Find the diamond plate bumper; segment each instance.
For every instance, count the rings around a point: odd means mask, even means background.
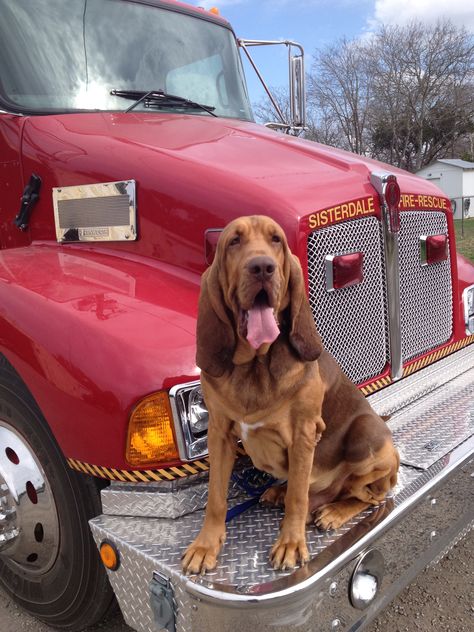
[[[473,461],[474,447],[473,425],[474,407],[474,350],[466,350],[378,394],[370,402],[379,410],[397,410],[390,421],[396,441],[407,463],[416,462],[417,467],[402,465],[395,495],[379,508],[365,512],[339,530],[322,534],[308,527],[307,538],[312,560],[304,568],[275,573],[268,562],[269,551],[277,535],[282,513],[277,509],[254,507],[228,524],[226,541],[216,570],[203,577],[183,577],[180,571],[181,555],[200,529],[203,513],[199,511],[174,519],[103,515],[90,522],[97,545],[104,539],[112,540],[120,550],[121,562],[119,569],[109,575],[127,623],[140,632],[155,632],[161,628],[155,621],[150,603],[150,582],[155,570],[169,579],[172,584],[177,632],[235,631],[284,632],[291,630],[306,632],[329,629],[360,630],[423,568],[434,560],[474,523]],[[384,555],[386,572],[381,589],[367,611],[357,610],[350,605],[347,590],[358,556],[372,546]]]

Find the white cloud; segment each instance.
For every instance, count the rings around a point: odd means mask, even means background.
[[[474,2],[471,0],[375,0],[374,15],[370,22],[373,27],[376,23],[395,24],[404,24],[412,20],[417,20],[427,23],[432,23],[441,18],[448,18],[455,24],[459,26],[464,26],[469,30],[474,32]]]

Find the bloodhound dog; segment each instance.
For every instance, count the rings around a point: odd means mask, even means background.
[[[290,251],[282,228],[269,217],[249,216],[233,220],[221,233],[214,261],[202,277],[197,328],[197,364],[201,369],[202,388],[209,415],[208,441],[210,464],[209,496],[202,530],[183,556],[183,569],[187,574],[204,572],[216,566],[218,554],[225,538],[226,497],[239,439],[256,467],[288,482],[284,485],[271,488],[264,493],[264,501],[284,506],[285,511],[279,534],[269,556],[274,569],[292,568],[309,560],[305,534],[306,523],[310,519],[322,530],[338,528],[368,506],[379,504],[396,483],[399,457],[386,424],[373,410],[355,385],[344,375],[335,361],[323,348],[306,295],[302,271],[298,259]]]

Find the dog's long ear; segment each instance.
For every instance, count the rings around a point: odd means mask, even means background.
[[[290,253],[290,267],[289,282],[290,304],[291,328],[289,336],[290,344],[303,361],[312,361],[317,359],[320,355],[323,349],[322,343],[316,328],[310,306],[306,295],[302,271],[298,258]]]
[[[219,281],[217,265],[215,261],[202,276],[197,325],[197,346],[196,363],[203,371],[214,377],[220,377],[231,365],[235,347],[235,337],[234,330],[227,314]]]

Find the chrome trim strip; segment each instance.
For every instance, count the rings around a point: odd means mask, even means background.
[[[324,555],[318,556],[291,575],[274,582],[259,586],[259,594],[240,594],[233,591],[233,587],[229,586],[228,590],[217,589],[211,584],[204,585],[205,578],[187,578],[185,588],[193,597],[228,607],[251,607],[265,604],[274,607],[300,596],[305,592],[311,590],[314,585],[325,577],[331,577],[357,556],[361,551],[370,546],[381,536],[398,523],[408,511],[412,509],[440,483],[444,481],[470,459],[474,453],[474,437],[471,437],[436,464],[403,489],[403,498],[395,497],[393,510],[386,518],[362,536],[349,532],[341,537],[348,543],[341,554],[340,546],[331,545],[324,551]],[[429,479],[419,487],[419,478]],[[276,588],[276,583],[283,588]]]
[[[402,345],[401,330],[400,296],[399,251],[399,240],[398,233],[392,233],[388,228],[388,210],[383,206],[383,226],[385,257],[386,280],[389,324],[390,357],[391,365],[391,376],[394,381],[400,379],[403,374]]]
[[[419,237],[420,259],[420,265],[423,267],[428,265],[427,258],[427,248],[426,244],[428,236],[426,235],[422,235]]]
[[[325,272],[326,290],[329,292],[334,291],[333,267],[333,262],[336,255],[326,255],[324,262],[325,262]]]
[[[386,277],[388,309],[390,350],[391,376],[394,381],[400,379],[403,373],[400,302],[400,278],[399,245],[398,233],[391,232],[389,210],[385,201],[384,192],[386,184],[389,178],[394,178],[393,174],[380,172],[371,172],[370,180],[379,195],[382,213],[382,217],[384,240]]]

